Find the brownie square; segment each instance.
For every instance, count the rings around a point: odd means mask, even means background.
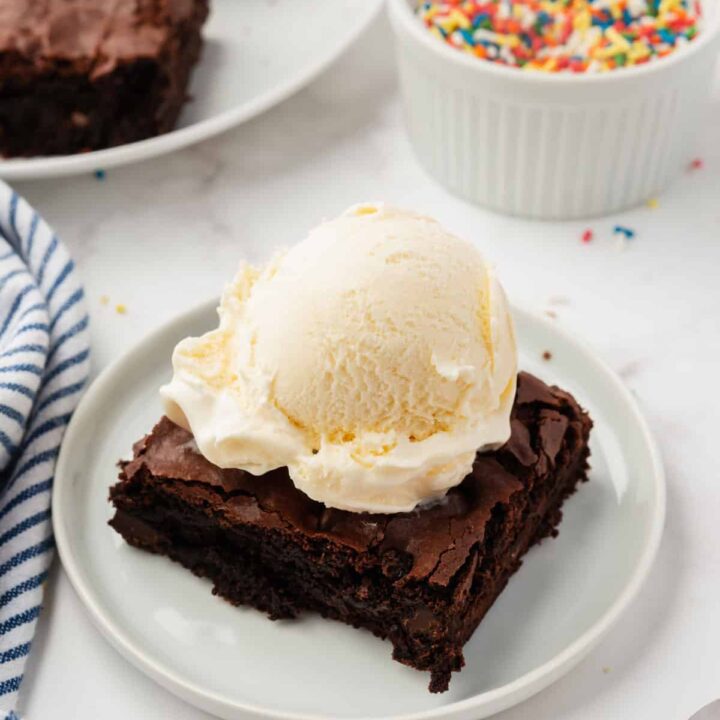
[[[512,437],[499,451],[478,454],[471,473],[440,502],[406,513],[392,515],[355,513],[327,508],[296,489],[284,468],[261,476],[215,466],[200,455],[191,435],[164,417],[147,437],[135,444],[133,460],[121,463],[120,480],[109,492],[117,513],[109,523],[130,545],[167,556],[214,583],[213,592],[236,604],[251,605],[273,618],[292,618],[305,610],[367,629],[393,643],[395,660],[431,673],[430,691],[447,691],[451,673],[462,668],[464,645],[533,544],[556,532],[563,502],[587,476],[588,440],[592,422],[570,394],[521,372],[512,417]]]
[[[208,14],[208,0],[0,0],[0,153],[6,156],[53,155],[95,150],[147,138],[172,129],[184,102],[191,69],[199,57],[201,42],[200,30]]]

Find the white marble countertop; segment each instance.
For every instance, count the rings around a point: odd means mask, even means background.
[[[669,512],[659,557],[638,599],[597,650],[566,677],[541,694],[497,717],[504,719],[600,720],[610,718],[687,718],[702,705],[720,696],[720,524],[720,484],[714,456],[720,424],[720,384],[715,373],[720,355],[720,91],[697,140],[705,168],[685,173],[659,200],[659,207],[583,223],[536,223],[494,215],[451,197],[419,169],[404,134],[387,24],[381,18],[336,65],[300,94],[259,118],[216,139],[171,156],[110,172],[102,182],[91,176],[20,184],[16,187],[45,217],[69,246],[84,277],[91,317],[95,373],[159,323],[217,293],[242,255],[257,260],[267,257],[275,245],[293,243],[306,229],[358,201],[382,199],[432,214],[459,234],[475,240],[494,261],[514,303],[537,310],[554,309],[558,322],[586,340],[620,373],[639,398],[660,443],[668,470]],[[160,688],[123,660],[93,628],[57,561],[23,689],[22,713],[30,720],[80,720],[171,717],[177,720],[195,720],[208,717]],[[635,229],[638,236],[620,251],[611,231],[617,222]],[[584,228],[592,228],[596,238],[588,245],[579,241]],[[125,315],[114,312],[117,302],[128,307]]]

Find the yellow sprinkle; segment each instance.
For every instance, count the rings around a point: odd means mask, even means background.
[[[620,52],[626,52],[630,50],[631,46],[629,42],[613,27],[609,27],[606,31],[606,36],[614,46],[620,49]]]
[[[100,298],[100,303],[103,305],[107,305],[109,302],[109,297],[106,295],[102,295]]]
[[[557,15],[565,10],[565,6],[562,1],[556,2],[552,2],[551,0],[547,0],[541,3],[541,9],[551,15]]]
[[[455,21],[457,26],[463,29],[467,29],[471,27],[471,23],[468,17],[462,13],[458,10],[453,10],[450,15]]]
[[[651,198],[647,200],[646,204],[649,208],[654,209],[656,209],[659,205],[659,201],[655,198]]]
[[[573,25],[575,30],[579,32],[584,32],[588,30],[591,26],[592,22],[592,18],[591,14],[588,10],[584,10],[576,15],[573,21]]]
[[[440,40],[444,40],[444,36],[440,30],[437,26],[434,25],[430,27],[430,32],[434,35]]]
[[[632,62],[636,62],[644,58],[650,54],[649,48],[641,42],[635,41],[628,52],[628,60]]]
[[[608,59],[613,57],[619,53],[624,51],[614,45],[610,45],[608,46],[594,49],[592,52],[592,57],[602,60]]]
[[[432,6],[423,12],[423,16],[425,20],[431,20],[440,10],[439,6]]]
[[[492,41],[501,46],[507,46],[511,48],[517,47],[520,42],[519,38],[515,35],[506,35],[496,34]]]
[[[621,19],[622,15],[622,12],[620,8],[618,3],[611,3],[610,7],[610,11],[612,15],[615,20]]]
[[[452,15],[449,15],[444,17],[440,17],[436,19],[436,26],[438,26],[447,34],[454,32],[457,27],[456,22]]]
[[[126,314],[127,310],[126,306],[123,304],[117,304],[115,307],[115,311],[119,314]]]
[[[378,212],[378,208],[373,205],[362,205],[355,208],[354,213],[359,216],[366,215],[370,215],[374,214]]]
[[[522,20],[524,15],[524,11],[522,6],[518,4],[512,5],[512,13],[515,19]]]
[[[605,674],[607,674],[611,672],[611,668],[608,666],[606,666],[602,668],[602,672]]]
[[[552,72],[556,68],[557,64],[557,60],[555,57],[551,57],[542,65],[541,69],[546,72]]]

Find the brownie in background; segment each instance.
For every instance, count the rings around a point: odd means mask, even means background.
[[[0,0],[0,153],[5,157],[68,154],[107,148],[161,134],[172,129],[185,100],[190,73],[199,56],[202,41],[200,31],[208,13],[208,0]]]

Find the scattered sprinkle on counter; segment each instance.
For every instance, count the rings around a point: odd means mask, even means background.
[[[646,201],[646,203],[647,207],[651,209],[657,209],[659,206],[659,201],[655,198],[651,198]]]
[[[94,177],[98,180],[100,181],[105,180],[106,176],[106,171],[102,169],[98,169],[94,171]]]
[[[557,318],[557,314],[555,311],[551,310],[546,310],[545,313],[547,316],[553,319],[555,319]]]
[[[590,229],[586,229],[582,234],[581,238],[582,242],[586,244],[590,243],[593,239],[594,235],[592,230]]]
[[[127,307],[123,304],[118,304],[115,306],[115,310],[118,314],[123,315],[127,313]]]
[[[606,666],[602,668],[602,672],[605,674],[609,674],[611,672],[611,668],[607,666]]]
[[[703,160],[699,158],[696,158],[691,161],[689,168],[691,170],[698,170],[703,168],[704,164]]]
[[[103,305],[107,305],[109,302],[109,296],[105,295],[101,295],[103,296],[100,296],[100,303]]]
[[[431,33],[453,47],[476,57],[512,67],[545,72],[593,73],[640,65],[662,58],[692,41],[700,30],[702,14],[700,0],[444,0],[421,2],[418,7],[418,14]]]
[[[543,360],[548,361],[552,359],[552,352],[545,350],[542,355]]]
[[[620,225],[616,225],[613,230],[614,234],[619,235],[623,237],[628,240],[635,238],[636,233],[633,229]]]

